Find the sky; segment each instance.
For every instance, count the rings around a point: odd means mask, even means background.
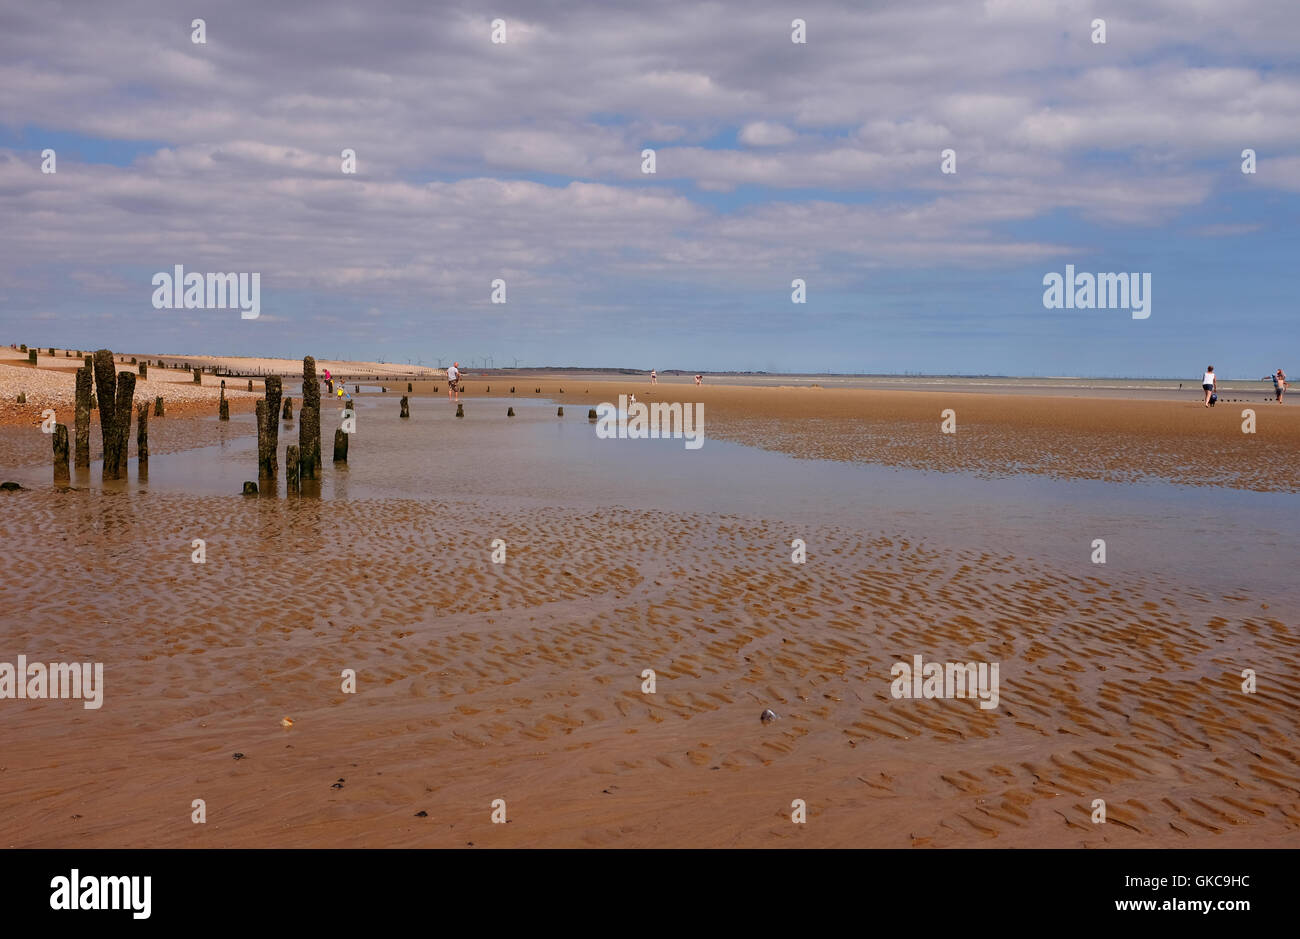
[[[1290,0],[993,0],[548,2],[544,0],[312,2],[0,2],[0,342],[171,354],[278,355],[441,363],[808,372],[1198,377],[1209,363],[1227,378],[1259,378],[1281,367],[1300,374],[1300,334],[1294,285],[1300,250],[1300,5]],[[153,277],[180,264],[187,272],[260,274],[260,315],[250,320],[237,309],[155,309]],[[1136,320],[1128,309],[1045,308],[1045,276],[1075,272],[1150,274],[1150,316]],[[795,279],[803,280],[806,303],[792,303]],[[492,303],[496,279],[505,281],[505,303]],[[343,150],[355,151],[355,173],[344,172]]]

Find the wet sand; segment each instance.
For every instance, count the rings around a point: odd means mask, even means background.
[[[680,399],[706,401],[706,463],[674,441],[594,441],[585,406],[628,390],[625,382],[566,387],[561,421],[530,385],[514,420],[470,378],[466,420],[456,421],[444,397],[413,397],[411,422],[396,420],[397,394],[362,396],[350,467],[328,467],[321,497],[234,496],[251,467],[251,421],[176,421],[178,450],[151,463],[155,482],[100,485],[97,472],[62,492],[43,482],[44,468],[21,468],[27,491],[0,494],[0,536],[9,550],[0,596],[1,661],[104,661],[105,707],[94,712],[73,701],[0,701],[0,844],[22,847],[203,846],[759,846],[918,847],[991,846],[1294,846],[1300,831],[1300,596],[1293,584],[1297,527],[1286,522],[1289,495],[1254,491],[1224,413],[1139,406],[1063,412],[1049,400],[1002,408],[1004,444],[971,441],[996,426],[977,401],[941,401],[958,412],[958,440],[940,441],[935,397],[902,393],[687,389]],[[927,661],[1000,662],[1000,706],[986,711],[971,700],[899,700],[890,695],[890,665],[920,653]],[[1055,477],[1171,479],[1159,440],[1192,454],[1208,440],[1229,454],[1212,486],[1054,481]],[[898,422],[895,470],[811,462],[712,441],[747,437],[774,450],[853,461],[882,452],[866,442],[886,413]],[[1108,440],[1106,454],[1134,452],[1114,466],[1071,439],[1083,433]],[[1088,544],[1100,533],[1110,540],[1111,563],[1089,564]],[[1198,559],[1192,544],[1213,530],[1223,553]],[[1260,415],[1263,426],[1297,428],[1281,410]],[[791,800],[807,800],[808,824],[790,824]],[[1242,668],[1258,670],[1258,694],[1241,693]],[[792,538],[807,541],[808,564],[790,563]],[[493,799],[506,800],[509,824],[490,824]],[[192,800],[207,800],[208,824],[191,824]],[[191,563],[191,538],[206,539],[207,563]],[[341,670],[356,670],[358,694],[341,693]],[[1108,823],[1090,822],[1095,798],[1107,800]],[[642,694],[643,669],[656,670],[657,694]],[[508,542],[506,563],[490,562],[496,537]],[[1038,439],[1056,441],[1050,460],[1032,449]]]

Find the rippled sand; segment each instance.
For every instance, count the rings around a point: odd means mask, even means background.
[[[105,707],[90,712],[74,701],[0,701],[0,836],[8,846],[1214,846],[1293,846],[1300,830],[1300,646],[1295,605],[1274,610],[1246,584],[1229,596],[1139,573],[1080,576],[1019,557],[1013,542],[992,538],[987,550],[946,549],[903,532],[824,524],[804,529],[810,563],[791,564],[789,525],[757,518],[694,512],[497,507],[491,501],[299,500],[46,489],[0,494],[0,534],[6,547],[2,660],[104,661]],[[1000,706],[981,711],[973,700],[893,700],[889,666],[919,653],[932,660],[1001,662]],[[1242,668],[1259,671],[1258,694],[1240,692]],[[489,824],[493,799],[505,799],[510,824]],[[808,825],[790,823],[793,799],[807,800]],[[206,539],[207,564],[191,563],[191,538]],[[357,671],[358,694],[341,693],[341,670]],[[506,564],[489,561],[494,537],[508,541]],[[207,825],[191,824],[192,800],[207,802]],[[1095,798],[1107,801],[1108,824],[1090,823]],[[657,672],[657,694],[640,691],[645,668]]]

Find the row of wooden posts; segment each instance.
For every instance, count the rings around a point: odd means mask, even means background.
[[[120,479],[126,475],[128,442],[137,375],[117,371],[112,351],[102,349],[84,357],[84,365],[76,374],[73,450],[74,465],[79,469],[90,467],[90,413],[98,405],[104,454],[103,479]],[[285,462],[287,490],[300,491],[301,480],[320,480],[322,472],[320,414],[320,384],[316,374],[314,357],[308,356],[303,359],[302,403],[299,418],[299,442],[286,447]],[[282,378],[271,374],[264,379],[264,396],[256,402],[259,481],[273,483],[278,474],[277,452],[280,420],[293,419],[292,398],[282,398]],[[69,481],[69,433],[66,424],[56,424],[52,438],[55,481]],[[139,475],[147,477],[149,456],[148,439],[149,404],[137,406],[137,446]],[[335,430],[333,461],[347,463],[349,436],[340,426]],[[229,403],[222,380],[218,420],[229,421]],[[154,417],[164,417],[164,397],[156,396],[153,408]],[[400,401],[400,418],[409,418],[409,398],[404,395]],[[257,493],[257,483],[245,482],[244,493]],[[147,377],[147,363],[139,364],[141,377]],[[463,404],[458,403],[456,417],[464,418]],[[201,371],[194,369],[194,382],[201,383]],[[514,417],[513,408],[508,408],[508,416]],[[593,409],[588,418],[596,419]],[[563,417],[563,407],[556,412]]]
[[[98,407],[104,454],[103,475],[105,479],[119,479],[126,475],[128,443],[136,381],[136,376],[128,372],[118,373],[111,350],[104,349],[84,357],[84,364],[76,374],[72,455],[74,464],[78,469],[90,467],[90,427],[91,411]],[[52,438],[55,481],[66,481],[70,478],[69,463],[69,432],[66,424],[55,424]],[[147,475],[149,458],[148,437],[149,404],[138,405],[137,418],[137,445],[140,475]],[[157,396],[154,405],[154,417],[164,417],[163,397]],[[92,390],[97,391],[97,400],[92,397]]]

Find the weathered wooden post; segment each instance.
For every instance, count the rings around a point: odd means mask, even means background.
[[[303,399],[299,419],[299,444],[300,478],[306,480],[315,480],[319,478],[321,458],[320,421],[320,387],[316,374],[316,364],[313,357],[307,355],[303,361],[303,380],[302,387]]]
[[[462,418],[465,416],[462,403],[457,403],[456,418]]]
[[[563,417],[564,415],[563,407],[561,405],[557,410],[557,417]]]
[[[508,408],[507,417],[515,417],[515,412],[512,406]]]
[[[596,422],[598,419],[597,410],[593,408],[589,409],[588,418],[590,422]]]
[[[34,348],[28,351],[28,360],[31,365],[36,365],[38,360],[38,355],[37,350]]]
[[[409,418],[409,404],[407,396],[402,396],[400,403],[400,409],[399,418]]]
[[[252,379],[248,379],[248,385],[247,390],[250,392],[254,391],[253,383]]]
[[[105,455],[104,478],[120,479],[125,473],[136,376],[129,372],[124,372],[117,376],[116,400],[113,406],[113,422],[110,430],[111,440],[105,442]]]
[[[201,370],[197,368],[192,369],[193,380],[193,384],[201,384]]]
[[[55,482],[67,482],[71,479],[68,462],[69,458],[69,440],[68,429],[65,424],[56,424],[54,431],[52,443],[53,447],[53,469]]]
[[[267,376],[264,381],[264,397],[266,402],[264,431],[267,441],[267,451],[269,458],[269,476],[275,476],[278,472],[278,462],[277,458],[278,446],[279,417],[281,405],[282,389],[282,380],[280,376]],[[259,423],[259,438],[263,432],[263,427]]]
[[[408,382],[407,385],[408,393],[412,393],[413,391],[412,383]]]
[[[155,417],[164,417],[164,400],[163,396],[156,396],[153,415]]]
[[[94,374],[101,430],[101,442],[104,452],[104,478],[117,478],[109,475],[109,464],[110,443],[113,433],[117,376],[113,355],[110,350],[102,349],[94,353]]]
[[[147,476],[149,457],[148,434],[148,425],[149,407],[147,403],[142,403],[137,408],[137,441],[138,475],[142,477]]]
[[[219,394],[219,421],[229,421],[229,407],[228,400],[225,396],[225,381],[222,379]]]
[[[242,494],[246,496],[251,495],[258,495],[258,483],[251,481],[245,481],[243,484]]]
[[[148,362],[140,362],[138,366],[138,371],[140,379],[147,379],[148,375]]]
[[[299,491],[299,449],[298,445],[291,444],[286,447],[286,485],[288,493]]]
[[[75,392],[75,450],[74,465],[78,468],[88,468],[90,464],[89,439],[92,384],[92,370],[87,366],[77,370]]]
[[[292,397],[286,397],[283,404],[282,419],[287,421],[292,420],[293,416]]]
[[[333,461],[347,463],[349,440],[349,436],[341,427],[336,429],[334,439]]]

